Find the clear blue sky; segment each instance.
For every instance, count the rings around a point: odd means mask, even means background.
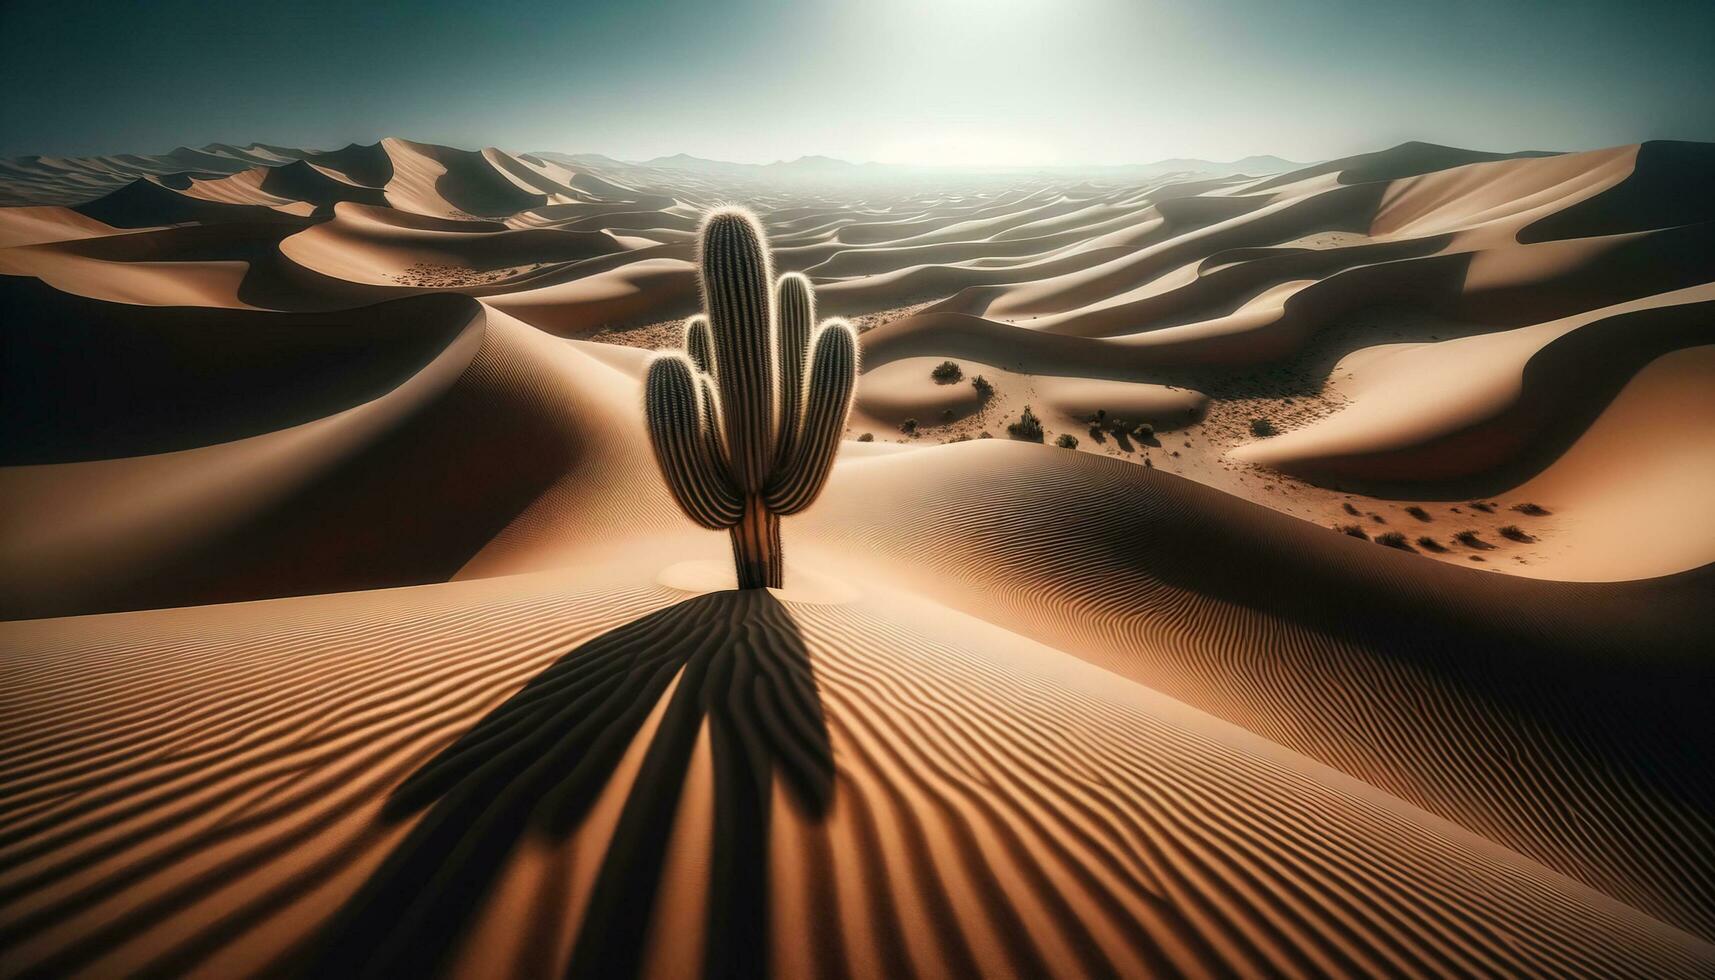
[[[1344,0],[791,0],[634,0],[623,2],[312,0],[0,2],[0,155],[153,152],[214,141],[330,147],[392,135],[470,147],[601,152],[633,159],[678,152],[754,162],[811,154],[887,162],[1034,164],[1143,162],[1167,156],[1329,158],[1414,138],[1487,149],[1579,149],[1652,138],[1715,140],[1715,2],[1399,2]]]

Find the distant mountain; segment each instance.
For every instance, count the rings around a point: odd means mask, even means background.
[[[855,169],[859,166],[847,161],[820,155],[800,156],[793,161],[777,161],[762,168],[769,171],[788,171],[796,173],[816,173],[821,174],[845,172]]]
[[[1250,156],[1226,163],[1192,158],[1172,158],[1151,163],[1107,166],[998,167],[938,167],[900,164],[855,163],[822,155],[803,156],[793,160],[762,164],[740,163],[704,158],[682,153],[636,162],[623,162],[598,154],[564,154],[538,151],[535,156],[565,164],[593,167],[633,167],[680,171],[710,176],[755,178],[857,176],[958,171],[1021,173],[1089,174],[1144,179],[1178,173],[1190,173],[1214,176],[1241,174],[1257,176],[1289,172],[1308,166],[1271,155]]]

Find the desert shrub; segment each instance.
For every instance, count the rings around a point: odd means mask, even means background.
[[[1057,439],[1055,443],[1059,448],[1070,449],[1076,449],[1079,444],[1079,440],[1074,436],[1069,433],[1062,433]]]
[[[1379,544],[1392,548],[1408,551],[1413,550],[1406,537],[1403,533],[1396,531],[1390,531],[1377,536],[1374,540]]]
[[[918,428],[918,421],[914,418],[908,418],[901,423],[899,427],[901,432],[910,436],[915,436]]]
[[[1378,513],[1370,513],[1370,517],[1374,523],[1383,524],[1387,523],[1384,517]]]
[[[941,416],[942,422],[950,422],[954,420],[957,414],[951,408],[942,410]]]
[[[1276,430],[1272,424],[1267,418],[1253,418],[1250,423],[1250,430],[1253,435],[1259,437],[1268,437],[1276,434]]]
[[[1455,540],[1468,547],[1479,549],[1492,549],[1493,545],[1483,541],[1476,530],[1465,530],[1455,534]]]
[[[1351,537],[1368,540],[1368,534],[1361,526],[1355,525],[1338,525],[1334,529]]]
[[[1130,435],[1135,439],[1142,441],[1152,440],[1154,437],[1154,430],[1152,424],[1148,423],[1140,423],[1131,430]]]
[[[1509,525],[1499,528],[1498,533],[1503,537],[1516,542],[1527,543],[1535,541],[1534,537],[1515,525]]]
[[[1511,509],[1516,512],[1530,516],[1548,516],[1551,512],[1535,503],[1526,502],[1513,506]]]
[[[1344,502],[1342,505],[1342,509],[1349,515],[1356,516],[1360,514],[1360,511],[1350,502]]]
[[[1441,553],[1448,550],[1435,539],[1427,536],[1423,536],[1418,538],[1416,543],[1425,550],[1430,552]]]
[[[1406,512],[1411,516],[1422,522],[1430,522],[1432,519],[1428,512],[1421,506],[1413,505],[1405,508]]]
[[[1043,440],[1044,434],[1040,421],[1033,413],[1027,404],[1023,409],[1019,420],[1008,425],[1007,430],[1010,436],[1015,439],[1039,442]]]
[[[962,370],[958,364],[949,360],[941,363],[932,370],[931,378],[940,384],[949,384],[959,381],[962,377]]]
[[[1485,513],[1494,513],[1494,504],[1477,501],[1473,501],[1468,504],[1475,510]]]
[[[967,433],[962,433],[947,440],[947,443],[960,443],[970,441],[972,437]]]
[[[980,399],[985,401],[992,397],[994,393],[994,387],[985,377],[979,374],[971,379],[971,383],[973,388]]]
[[[856,441],[866,443],[874,441],[874,435],[870,432],[865,432],[858,437]]]
[[[979,434],[978,439],[991,439],[993,438],[992,434],[988,431],[984,430]]]

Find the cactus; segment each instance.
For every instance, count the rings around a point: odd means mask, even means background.
[[[829,319],[816,326],[813,289],[806,278],[793,272],[774,280],[765,236],[754,215],[736,207],[709,212],[702,225],[699,252],[701,286],[706,312],[685,322],[684,352],[660,355],[649,366],[645,381],[645,416],[655,457],[668,486],[685,514],[705,528],[729,530],[740,589],[780,587],[782,578],[779,518],[802,512],[819,496],[835,457],[855,386],[858,351],[855,331],[844,319]]]

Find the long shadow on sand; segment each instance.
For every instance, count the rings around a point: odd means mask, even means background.
[[[813,818],[825,814],[832,798],[833,768],[829,738],[805,647],[786,609],[772,595],[759,590],[702,595],[611,631],[568,653],[400,785],[384,808],[384,820],[423,817],[358,892],[331,919],[305,971],[312,975],[416,976],[435,971],[473,923],[513,852],[528,833],[563,839],[582,823],[662,696],[671,690],[602,862],[569,961],[571,975],[613,977],[637,974],[686,776],[705,719],[713,758],[714,810],[708,869],[705,975],[764,975],[768,966],[768,841],[772,781],[776,773]],[[535,976],[558,970],[550,920],[532,946],[541,961],[513,964]]]

